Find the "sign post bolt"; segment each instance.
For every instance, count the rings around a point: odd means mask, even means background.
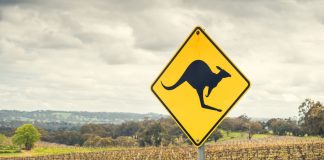
[[[198,148],[198,160],[205,160],[205,153],[204,144],[203,144],[199,147]]]

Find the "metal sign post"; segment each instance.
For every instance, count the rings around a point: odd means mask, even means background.
[[[205,160],[205,153],[204,144],[203,144],[199,147],[198,148],[198,152],[197,150],[198,154],[198,160]]]

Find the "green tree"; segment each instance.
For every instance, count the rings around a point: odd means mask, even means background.
[[[106,135],[106,132],[104,126],[100,124],[85,124],[87,125],[83,125],[80,129],[81,134],[92,134],[102,137]]]
[[[220,128],[227,131],[233,131],[234,129],[234,121],[233,123],[234,119],[232,118],[226,117],[222,122],[219,127]]]
[[[297,121],[290,119],[292,118],[284,119],[278,118],[274,118],[269,120],[268,119],[267,125],[273,132],[273,134],[278,135],[291,135],[291,134],[295,136],[303,136],[303,134],[300,129],[301,128],[297,125]]]
[[[137,146],[137,141],[131,137],[123,136],[119,136],[121,137],[118,137],[114,140],[116,145],[119,146],[128,147]]]
[[[249,126],[248,139],[251,140],[252,136],[255,134],[259,133],[263,130],[262,125],[260,122],[255,121],[251,121],[249,124]]]
[[[236,118],[235,119],[234,117],[230,123],[232,123],[233,128],[232,131],[248,131],[249,129],[250,118],[248,117],[246,117],[248,116],[244,114]]]
[[[117,133],[115,133],[119,136],[131,136],[135,134],[139,129],[139,124],[133,121],[129,121],[129,122],[122,123],[121,126],[120,124],[118,128],[117,126]]]
[[[318,101],[316,102],[310,99],[306,99],[299,107],[299,123],[301,126],[304,132],[308,133],[310,135],[321,135],[323,138],[324,136],[324,106]]]
[[[139,130],[139,145],[142,146],[149,146],[153,145],[156,146],[160,146],[162,141],[163,132],[164,132],[162,127],[160,123],[153,121],[144,121],[146,127],[144,129],[144,126],[140,132]]]
[[[13,143],[20,146],[23,145],[26,150],[31,150],[35,142],[37,142],[40,138],[40,134],[36,128],[31,124],[24,124],[16,129],[15,134],[13,137]]]
[[[224,136],[222,134],[219,130],[215,130],[210,136],[211,139],[215,142]]]

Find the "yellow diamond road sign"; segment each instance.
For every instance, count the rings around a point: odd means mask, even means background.
[[[247,90],[250,85],[249,81],[229,59],[224,53],[211,39],[202,28],[196,27],[155,81],[151,88],[153,92],[158,98],[181,128],[195,145],[201,146],[220,123],[229,111]]]

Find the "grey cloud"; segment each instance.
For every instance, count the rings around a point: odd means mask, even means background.
[[[28,3],[32,3],[38,1],[36,0],[0,0],[0,5],[11,5],[15,4]]]
[[[106,62],[109,64],[118,64],[131,63],[137,60],[133,53],[133,50],[129,48],[127,48],[127,46],[115,44],[116,45],[108,45],[106,46],[108,47],[100,49],[102,50],[100,55],[104,60]]]
[[[320,99],[324,96],[322,70],[324,61],[322,44],[324,35],[323,22],[323,2],[317,1],[211,1],[154,1],[144,0],[127,2],[123,1],[44,1],[40,0],[14,1],[0,0],[0,76],[0,106],[2,110],[11,107],[18,109],[52,109],[61,110],[67,108],[74,110],[107,111],[157,112],[166,113],[163,108],[149,91],[149,86],[191,31],[197,25],[203,26],[209,34],[239,68],[251,79],[252,87],[233,111],[232,115],[247,113],[252,116],[279,117],[294,116],[301,101],[308,97]]]

